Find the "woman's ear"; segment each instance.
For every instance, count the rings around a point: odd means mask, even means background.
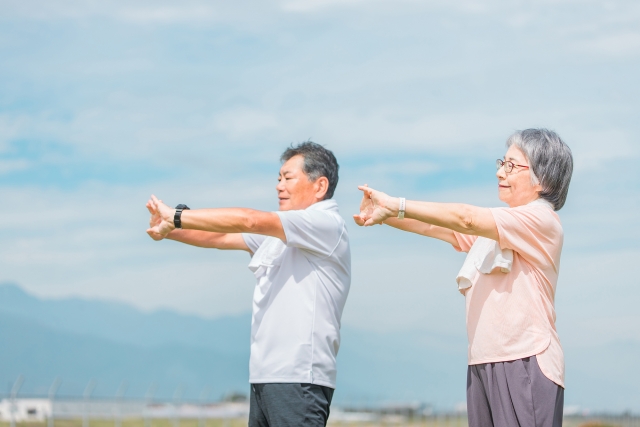
[[[533,187],[534,191],[538,193],[538,194],[542,192],[542,185],[541,187],[540,183],[536,183],[538,184],[534,184]]]

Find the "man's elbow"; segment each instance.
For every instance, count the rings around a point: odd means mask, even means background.
[[[242,231],[247,233],[256,234],[260,232],[261,228],[261,223],[260,218],[255,213],[249,212],[243,217],[242,226]]]
[[[255,234],[263,234],[267,232],[272,228],[274,221],[273,215],[277,217],[275,213],[250,210],[246,212],[243,218],[243,231],[248,233]]]

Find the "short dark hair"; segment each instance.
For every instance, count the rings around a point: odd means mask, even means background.
[[[325,176],[328,180],[328,188],[324,199],[332,198],[339,179],[338,174],[339,167],[336,158],[332,152],[321,145],[309,140],[301,143],[295,146],[292,144],[281,156],[281,162],[285,162],[297,155],[302,156],[304,160],[303,171],[311,182],[315,181],[320,177]]]

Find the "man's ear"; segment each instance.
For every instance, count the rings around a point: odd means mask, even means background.
[[[328,190],[329,182],[327,178],[323,176],[320,176],[314,183],[315,188],[316,192],[316,198],[322,200],[324,199],[326,194]]]

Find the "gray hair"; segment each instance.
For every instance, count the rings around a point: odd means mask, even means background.
[[[328,179],[328,187],[324,200],[332,198],[339,179],[338,174],[339,167],[336,158],[332,152],[321,145],[311,141],[307,141],[294,146],[293,145],[284,152],[281,157],[281,161],[285,162],[297,155],[301,155],[304,160],[303,171],[311,182],[316,181],[319,177],[323,176]]]
[[[520,149],[529,161],[532,183],[541,185],[540,197],[552,204],[555,211],[559,210],[565,205],[573,170],[573,159],[571,150],[555,132],[545,129],[527,129],[513,133],[506,142],[507,147],[514,145]]]

